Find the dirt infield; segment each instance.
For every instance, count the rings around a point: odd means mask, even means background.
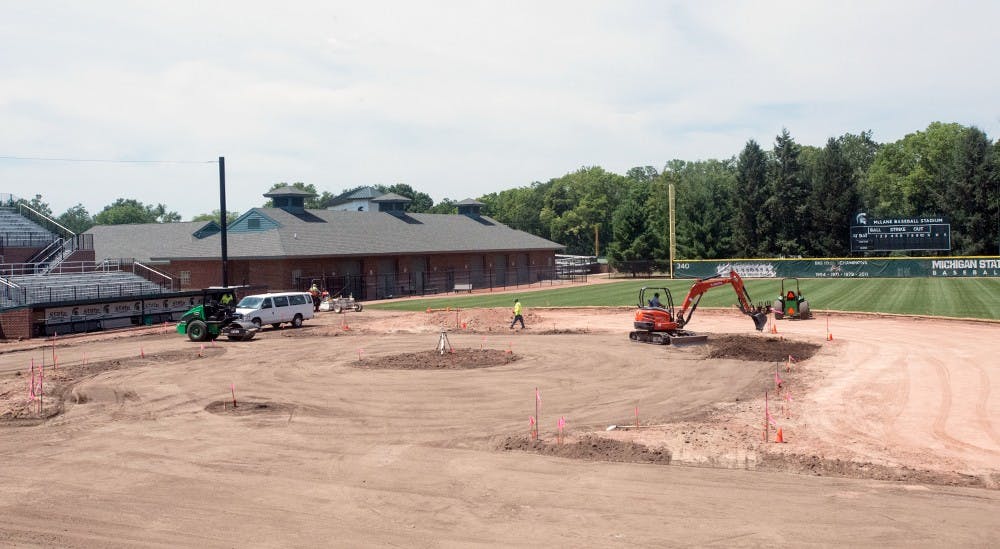
[[[265,329],[255,340],[200,346],[159,328],[57,340],[0,343],[0,476],[0,545],[84,546],[294,546],[339,545],[570,545],[575,546],[824,544],[997,545],[995,515],[1000,502],[999,367],[995,358],[1000,324],[851,315],[831,317],[829,342],[825,319],[779,322],[777,335],[753,332],[751,320],[733,311],[700,310],[689,328],[710,334],[709,345],[674,348],[630,342],[631,309],[541,309],[528,306],[527,328],[510,330],[508,310],[325,313],[301,329]],[[39,366],[45,358],[44,410],[29,399],[31,359]],[[435,352],[441,330],[448,330],[455,353]],[[528,436],[538,404],[538,440]],[[782,427],[785,444],[773,443],[776,427]],[[558,435],[557,419],[566,418],[564,437]]]

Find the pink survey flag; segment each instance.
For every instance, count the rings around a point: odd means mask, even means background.
[[[774,377],[776,386],[780,386],[783,382],[783,381],[780,377],[777,371],[776,370]]]
[[[558,421],[558,427],[561,431],[564,427],[566,422],[565,417],[560,417]]]
[[[536,399],[538,403],[541,403],[542,401],[539,390],[536,387]]]
[[[530,416],[529,414],[529,424],[530,426],[534,426],[536,421],[534,416]]]
[[[773,417],[768,411],[766,414],[768,422],[774,427],[777,428],[777,426],[776,422]]]

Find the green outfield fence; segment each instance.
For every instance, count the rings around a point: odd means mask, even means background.
[[[674,261],[674,278],[705,278],[719,274],[724,275],[734,270],[745,278],[783,278],[788,277],[811,278],[901,278],[1000,277],[1000,256],[969,256],[971,257],[873,258],[763,259],[692,260]]]

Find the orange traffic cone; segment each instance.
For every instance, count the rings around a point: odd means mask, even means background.
[[[771,332],[772,334],[776,334],[778,333],[776,325],[776,323],[772,323]]]
[[[832,333],[828,333],[827,340],[828,341],[833,341],[833,338]]]
[[[778,428],[774,442],[777,443],[784,443],[783,437],[783,433],[781,428]]]

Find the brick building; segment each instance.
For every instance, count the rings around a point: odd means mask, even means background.
[[[410,199],[392,193],[368,199],[379,211],[342,211],[305,209],[303,203],[311,194],[289,186],[265,194],[276,206],[272,208],[254,208],[234,220],[227,229],[229,284],[263,285],[271,289],[304,289],[317,278],[329,291],[371,300],[396,296],[453,291],[457,289],[528,285],[551,279],[555,276],[554,254],[562,245],[509,227],[480,214],[481,203],[469,199],[459,203],[459,214],[418,214],[405,211]],[[96,259],[134,257],[176,277],[180,291],[221,284],[221,228],[214,222],[183,223],[103,226],[92,227]]]

